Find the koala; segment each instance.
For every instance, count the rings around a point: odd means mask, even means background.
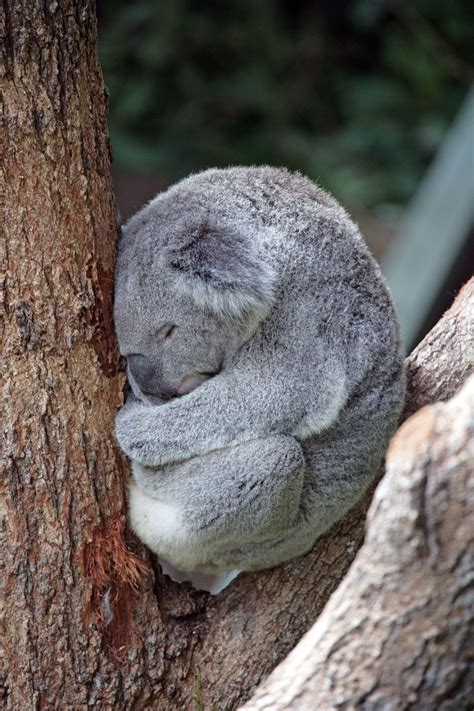
[[[131,394],[117,416],[116,433],[120,446],[131,461],[129,511],[132,528],[149,548],[178,570],[217,574],[268,568],[308,552],[320,536],[355,504],[372,480],[397,423],[403,403],[405,377],[399,327],[387,287],[356,226],[334,198],[300,174],[269,167],[236,167],[209,170],[190,176],[159,195],[128,221],[120,239],[116,269],[115,323],[121,353],[126,357]]]

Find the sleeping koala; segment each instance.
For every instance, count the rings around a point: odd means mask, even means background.
[[[331,197],[303,176],[271,167],[214,169],[189,177],[153,199],[125,225],[119,247],[116,278],[115,317],[120,350],[127,359],[131,395],[117,417],[116,431],[119,443],[132,462],[133,479],[130,488],[130,520],[135,533],[161,558],[182,571],[218,572],[267,568],[307,552],[318,538],[360,498],[376,472],[401,411],[404,391],[403,357],[396,315],[380,272],[347,212]]]

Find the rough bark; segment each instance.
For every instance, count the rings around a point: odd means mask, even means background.
[[[474,525],[473,521],[474,459],[474,379],[472,375],[457,396],[446,402],[424,407],[402,426],[392,441],[387,457],[386,474],[377,489],[369,512],[366,540],[348,574],[311,630],[243,708],[247,711],[337,709],[400,709],[470,711],[474,701]]]
[[[6,665],[5,702],[10,709],[106,707],[126,698],[125,684],[132,688],[131,698],[150,698],[145,680],[158,678],[162,664],[161,650],[150,641],[160,626],[157,602],[150,587],[136,595],[135,589],[143,564],[128,553],[123,539],[124,521],[123,488],[126,466],[111,435],[115,408],[119,405],[122,391],[111,314],[115,231],[115,210],[112,196],[104,85],[97,59],[94,5],[88,2],[43,3],[17,0],[4,2],[3,153],[6,246],[3,256],[3,362],[8,366],[3,378],[2,470],[6,472],[3,505],[3,557],[6,561],[4,631]]]
[[[474,278],[471,278],[461,290],[451,307],[407,359],[407,397],[404,415],[404,419],[425,405],[447,399],[458,390],[474,367]]]
[[[4,378],[3,447],[5,482],[3,544],[6,559],[4,617],[5,705],[11,709],[56,709],[89,707],[123,709],[229,709],[246,700],[257,684],[280,662],[311,626],[348,569],[363,539],[367,498],[317,544],[308,556],[268,572],[242,576],[216,598],[173,583],[159,572],[143,571],[146,554],[132,538],[127,541],[140,558],[129,551],[124,536],[124,482],[127,468],[113,439],[113,422],[122,387],[111,317],[115,231],[104,89],[97,60],[94,6],[86,0],[44,4],[29,0],[4,0],[5,37],[3,90],[5,150],[3,176],[6,185],[3,354],[8,368]],[[450,397],[465,375],[466,367],[460,355],[467,321],[463,307],[469,295],[465,291],[456,310],[442,320],[434,342],[421,345],[413,365],[412,384],[423,395],[410,403]],[[452,349],[448,365],[445,361],[446,348]],[[425,387],[424,370],[431,374]]]

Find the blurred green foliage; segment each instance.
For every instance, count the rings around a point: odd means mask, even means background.
[[[160,174],[167,183],[206,166],[271,163],[301,170],[335,193],[351,209],[395,208],[408,200],[456,112],[472,78],[472,5],[466,1],[422,0],[384,2],[380,0],[326,1],[224,0],[202,3],[191,0],[136,1],[106,0],[99,4],[101,60],[110,96],[110,127],[115,159],[121,167]]]

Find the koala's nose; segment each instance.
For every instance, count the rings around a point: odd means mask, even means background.
[[[140,388],[145,391],[149,390],[152,391],[153,381],[156,381],[156,377],[155,370],[153,366],[146,357],[140,354],[129,354],[127,358],[128,367],[132,376]]]

